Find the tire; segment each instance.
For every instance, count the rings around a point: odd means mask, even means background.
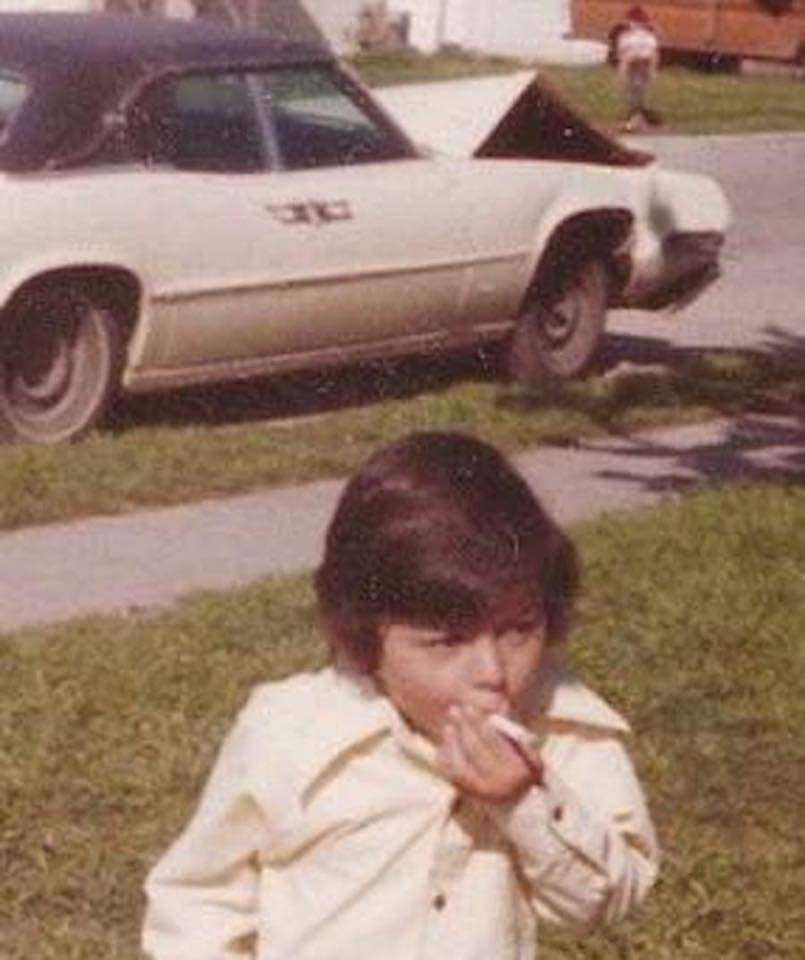
[[[572,269],[551,293],[540,294],[538,290],[533,292],[514,329],[509,347],[509,373],[515,380],[526,385],[535,385],[548,379],[567,379],[581,375],[591,367],[603,339],[608,301],[608,275],[604,264],[599,259],[589,259]]]
[[[25,294],[13,308],[0,336],[0,431],[8,440],[44,444],[53,444],[76,440],[93,428],[107,408],[117,386],[122,366],[123,346],[121,331],[111,312],[95,300],[91,288],[75,284],[60,283],[38,287]]]

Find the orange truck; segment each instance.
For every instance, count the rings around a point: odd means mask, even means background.
[[[639,5],[645,10],[658,32],[663,51],[728,59],[767,59],[805,64],[805,0],[640,0]],[[622,21],[635,0],[571,0],[571,18],[573,34],[578,37],[607,42],[615,25]]]

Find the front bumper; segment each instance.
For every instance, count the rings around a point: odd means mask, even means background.
[[[694,299],[720,275],[719,258],[725,235],[716,231],[697,232],[681,232],[668,235],[662,243],[656,268],[647,275],[633,279],[623,292],[620,305],[651,310],[656,310],[671,306],[678,309]]]

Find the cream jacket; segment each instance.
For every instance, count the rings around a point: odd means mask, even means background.
[[[585,686],[553,667],[534,696],[534,726],[544,737],[545,783],[509,807],[485,806],[463,797],[436,772],[433,748],[410,731],[387,699],[330,669],[257,688],[227,738],[190,824],[148,877],[143,946],[153,960],[356,960],[493,960],[533,960],[539,918],[584,928],[622,916],[644,896],[656,874],[657,847],[643,796],[620,738],[628,729],[624,720]]]

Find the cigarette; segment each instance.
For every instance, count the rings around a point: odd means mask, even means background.
[[[506,717],[499,714],[494,713],[487,716],[487,720],[492,727],[518,745],[527,748],[536,748],[539,742],[537,735]]]

